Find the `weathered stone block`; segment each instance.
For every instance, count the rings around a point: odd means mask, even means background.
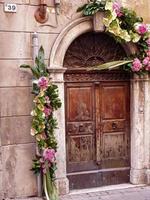
[[[104,12],[97,12],[93,17],[93,27],[95,32],[104,32],[105,31],[105,27],[103,21],[104,16]]]
[[[31,117],[29,116],[22,116],[18,117],[11,117],[1,118],[0,121],[1,126],[0,133],[2,142],[2,146],[4,145],[17,144],[21,144],[34,142],[34,140],[32,136],[30,135],[31,123]]]
[[[69,180],[67,178],[63,178],[61,179],[57,179],[56,182],[57,187],[60,195],[64,195],[69,193]]]
[[[0,4],[2,2],[3,4],[3,2],[8,3],[12,2],[11,3],[21,4],[25,5],[26,4],[35,5],[39,5],[40,4],[40,0],[0,0]],[[54,4],[54,0],[47,0],[47,2],[46,2],[48,6],[53,6]]]
[[[0,173],[2,169],[2,150],[0,145]]]
[[[4,198],[24,197],[31,196],[35,196],[37,193],[36,182],[36,178],[33,174],[31,170],[30,171],[32,164],[32,160],[34,156],[35,146],[34,144],[24,144],[19,145],[9,146],[2,147],[2,159],[3,171],[2,180],[3,184]]]
[[[4,3],[10,3],[23,4],[29,4],[30,0],[0,0],[0,4],[1,2]]]
[[[0,109],[1,116],[8,116],[25,115],[30,115],[32,108],[32,101],[31,88],[29,87],[15,87],[11,88],[1,88],[0,91],[0,103],[1,111]]]
[[[1,47],[3,50],[4,51],[0,51],[0,58],[11,59],[16,59],[16,60],[20,59],[22,60],[27,59],[31,60],[32,58],[32,47],[31,34],[29,33],[10,32],[9,32],[0,32],[0,41]],[[39,34],[39,46],[43,46],[45,50],[45,59],[48,59],[52,45],[55,40],[57,36],[57,34]],[[6,45],[6,40],[8,45]]]
[[[2,171],[0,171],[0,200],[1,200],[5,197],[2,196],[4,195],[2,185],[3,185],[2,182]]]
[[[0,85],[1,87],[24,86],[32,86],[32,79],[33,77],[31,71],[28,69],[20,68],[20,65],[24,64],[28,64],[32,66],[33,66],[33,61],[31,60],[0,60]],[[48,60],[45,60],[45,63],[48,67]],[[7,77],[6,75],[7,72]]]
[[[27,58],[31,59],[31,41],[30,34],[9,32],[1,32],[0,35],[0,41],[1,47],[3,50],[4,51],[0,51],[0,58],[6,59],[7,58]]]
[[[29,0],[29,3],[32,5],[39,5],[40,1],[41,0]],[[45,1],[48,6],[54,6],[54,1],[56,0],[47,0]]]
[[[1,21],[6,22],[1,24],[0,25],[0,30],[10,31],[35,32],[35,31],[38,32],[55,33],[59,33],[67,24],[70,20],[71,19],[66,18],[63,14],[57,15],[57,19],[54,11],[56,10],[52,7],[48,7],[49,11],[49,17],[48,21],[44,24],[41,25],[41,24],[36,21],[34,16],[36,9],[37,11],[38,6],[24,5],[18,5],[17,13],[7,13],[3,12],[3,4],[0,4]],[[58,24],[57,22],[58,19]],[[36,1],[38,0],[34,0]]]
[[[16,60],[0,60],[0,85],[1,87],[18,86],[31,86],[32,76],[31,72],[29,70],[25,69],[20,69],[20,67],[19,66],[24,63],[32,65],[32,61]],[[7,72],[7,77],[6,75]]]

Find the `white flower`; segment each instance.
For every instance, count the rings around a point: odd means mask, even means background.
[[[45,118],[46,116],[44,112],[42,114],[42,118]]]
[[[31,113],[31,116],[34,116],[34,111],[31,111],[30,115]]]
[[[35,80],[35,78],[32,82],[32,84],[38,84],[38,80]]]
[[[33,136],[37,133],[35,131],[32,127],[31,130],[30,134]]]

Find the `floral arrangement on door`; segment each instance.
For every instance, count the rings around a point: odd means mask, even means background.
[[[103,23],[105,27],[105,32],[115,38],[118,42],[122,43],[126,43],[131,42],[136,44],[138,50],[136,54],[131,56],[127,58],[126,57],[124,61],[117,61],[106,63],[102,65],[96,66],[92,69],[100,69],[98,70],[107,69],[111,69],[122,66],[123,68],[124,69],[128,71],[138,73],[136,74],[146,73],[150,72],[150,33],[148,27],[143,21],[142,17],[137,16],[136,12],[130,9],[123,7],[120,1],[118,0],[90,0],[89,3],[85,4],[76,11],[81,12],[82,12],[84,16],[90,16],[94,15],[98,12],[103,12],[104,16],[103,21]]]
[[[32,88],[32,93],[34,94],[33,105],[33,109],[31,113],[32,119],[31,135],[36,139],[36,143],[38,148],[38,153],[36,153],[33,163],[32,169],[36,175],[41,174],[43,179],[43,187],[47,200],[58,200],[58,194],[57,189],[55,183],[55,179],[56,177],[55,172],[57,168],[56,159],[57,145],[57,141],[54,132],[57,127],[57,120],[54,116],[54,111],[61,107],[61,102],[59,98],[58,89],[57,85],[52,84],[48,71],[44,62],[44,50],[41,46],[38,55],[35,60],[35,66],[23,65],[19,66],[22,68],[29,68],[33,75]]]

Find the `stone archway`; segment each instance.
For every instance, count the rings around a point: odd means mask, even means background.
[[[150,84],[148,76],[135,76],[131,81],[131,143],[131,161],[130,182],[134,184],[138,184],[147,183],[149,179],[150,153],[150,131],[149,127],[150,115]],[[58,162],[58,169],[57,174],[58,186],[61,194],[69,193],[69,185],[68,181],[66,177],[66,156],[65,125],[65,111],[64,107],[65,103],[64,94],[64,78],[63,76],[66,69],[63,67],[63,63],[66,51],[74,39],[80,35],[84,33],[89,32],[93,30],[93,26],[92,22],[91,17],[85,17],[77,19],[69,24],[60,34],[57,38],[53,46],[50,54],[49,67],[48,68],[54,83],[58,85],[60,93],[60,97],[62,101],[62,107],[56,114],[57,120],[58,118],[59,128],[56,132],[59,147],[57,156]],[[124,47],[127,53],[128,52],[134,53],[135,51],[134,45],[130,44],[126,44]]]

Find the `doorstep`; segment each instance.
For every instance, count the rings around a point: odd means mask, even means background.
[[[135,185],[128,183],[124,183],[126,184],[121,184],[115,185],[105,186],[93,188],[85,189],[73,190],[72,189],[68,195],[79,194],[89,193],[98,192],[103,192],[108,191],[119,190],[132,188],[141,187],[147,186],[144,184]]]
[[[72,195],[77,195],[91,193],[102,192],[113,191],[125,189],[139,188],[147,186],[148,185],[142,184],[138,185],[128,184],[119,184],[117,185],[105,186],[94,188],[85,189],[75,190],[71,190],[70,193],[66,195],[62,195],[61,198],[63,198],[63,196],[67,196],[68,197]],[[42,199],[46,200],[46,198],[42,197],[44,198],[34,197],[25,197],[27,198],[23,197],[25,198],[21,197],[23,198],[18,198],[12,199],[6,198],[3,200],[44,200]]]

